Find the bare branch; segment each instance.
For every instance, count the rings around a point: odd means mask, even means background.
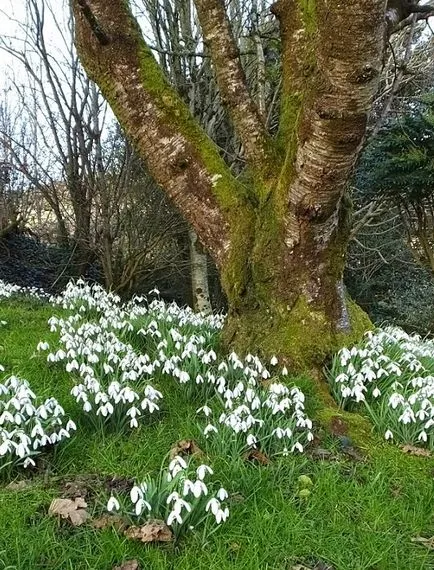
[[[234,126],[242,142],[247,162],[256,170],[263,170],[270,162],[269,157],[270,139],[266,131],[263,119],[248,91],[246,78],[239,59],[239,51],[234,40],[227,14],[222,0],[194,0],[204,35],[205,42],[209,45],[222,100],[229,110],[233,120]]]

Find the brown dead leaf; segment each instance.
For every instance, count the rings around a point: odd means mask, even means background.
[[[260,451],[256,449],[250,449],[244,456],[245,460],[251,461],[255,461],[261,464],[262,465],[267,465],[271,463],[271,461],[265,454]]]
[[[416,537],[411,538],[411,542],[418,543],[430,549],[434,549],[434,536],[433,536],[429,538],[418,536]]]
[[[19,480],[21,481],[16,481],[9,483],[6,487],[7,490],[20,491],[27,488],[31,485],[30,481],[26,480]]]
[[[69,520],[73,526],[79,526],[85,522],[91,516],[86,510],[87,504],[82,497],[78,497],[73,500],[62,498],[53,500],[49,508],[48,514],[52,516],[59,515],[63,518]]]
[[[103,529],[109,527],[115,528],[117,530],[122,530],[126,525],[125,520],[121,516],[113,514],[105,514],[100,517],[93,520],[91,524],[93,528],[98,529]]]
[[[194,440],[179,440],[170,451],[170,459],[172,459],[178,455],[203,455],[203,451],[199,447]]]
[[[431,455],[430,451],[426,449],[418,447],[411,445],[402,445],[404,446],[400,446],[403,452],[410,455],[417,456],[430,457]]]
[[[105,481],[105,487],[110,493],[117,492],[117,493],[128,492],[131,490],[134,485],[134,479],[125,478],[123,477],[114,476],[112,477],[107,477]]]
[[[325,460],[331,461],[340,459],[337,457],[339,456],[334,455],[330,450],[317,447],[311,450],[310,455],[312,459]]]
[[[137,560],[128,560],[123,563],[119,566],[117,566],[113,567],[113,570],[139,570],[139,564]]]
[[[129,527],[124,533],[127,538],[140,541],[145,543],[156,542],[170,542],[174,539],[171,530],[162,520],[151,520],[141,527],[133,526]]]
[[[342,449],[342,453],[347,456],[351,458],[353,460],[359,462],[364,462],[366,458],[355,448],[351,446],[347,446],[349,447],[343,447]]]

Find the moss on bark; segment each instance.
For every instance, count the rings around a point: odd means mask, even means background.
[[[277,355],[287,362],[293,371],[318,373],[331,355],[344,346],[351,345],[359,341],[367,330],[371,329],[372,325],[366,313],[351,300],[347,300],[350,328],[348,332],[338,330],[335,323],[331,321],[325,308],[314,307],[301,295],[293,307],[271,304],[238,314],[233,312],[229,315],[224,334],[225,341],[242,354],[253,352],[266,356]],[[274,294],[270,290],[270,302]]]

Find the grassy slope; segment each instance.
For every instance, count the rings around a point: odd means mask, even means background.
[[[228,491],[237,494],[231,505],[231,519],[206,541],[199,535],[192,535],[177,547],[148,547],[128,541],[110,529],[96,531],[89,526],[73,528],[48,517],[47,512],[51,499],[59,495],[62,479],[87,474],[114,475],[139,478],[150,470],[157,469],[174,442],[195,435],[194,411],[197,405],[186,402],[174,386],[160,386],[166,400],[163,420],[123,436],[115,434],[103,436],[80,424],[77,436],[62,446],[47,459],[44,471],[23,491],[11,491],[0,485],[0,570],[54,570],[109,569],[127,559],[137,558],[145,569],[201,569],[290,570],[292,566],[303,561],[309,565],[323,559],[338,570],[387,569],[424,570],[434,568],[434,552],[411,542],[411,536],[434,536],[434,460],[427,458],[409,457],[393,446],[379,443],[366,462],[353,462],[344,458],[333,462],[313,461],[303,456],[289,457],[265,467],[227,465],[217,458],[212,458],[212,464]],[[80,417],[77,407],[69,394],[71,380],[58,368],[49,368],[43,356],[31,357],[38,341],[51,338],[46,321],[54,313],[51,307],[40,307],[28,302],[2,302],[0,306],[0,317],[9,323],[0,329],[0,361],[9,372],[20,373],[40,395],[57,397],[74,421]],[[312,495],[303,503],[297,497],[297,476],[308,474],[314,481]],[[102,487],[95,481],[89,508],[96,510],[102,507],[99,498]],[[337,443],[327,436],[320,446],[332,449]]]

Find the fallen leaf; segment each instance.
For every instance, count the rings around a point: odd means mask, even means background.
[[[172,459],[178,455],[203,455],[203,451],[199,447],[194,440],[179,440],[175,445],[170,452],[170,459]]]
[[[316,448],[311,451],[310,455],[313,459],[326,460],[335,460],[339,458],[336,456],[329,450],[321,448]]]
[[[128,560],[130,561],[126,561],[119,566],[117,566],[113,567],[113,570],[139,570],[139,564],[137,560]]]
[[[251,449],[245,454],[244,458],[247,460],[252,461],[256,461],[262,465],[267,465],[271,463],[271,460],[263,453],[256,449]]]
[[[434,536],[433,536],[429,538],[419,536],[411,538],[411,542],[418,543],[430,549],[434,549]]]
[[[87,504],[82,497],[78,497],[73,500],[62,498],[53,500],[49,508],[48,514],[52,516],[59,515],[63,518],[69,520],[73,526],[79,526],[85,522],[90,516],[86,510]]]
[[[353,447],[349,446],[350,447],[343,447],[342,449],[342,453],[355,461],[361,462],[365,461],[365,457],[360,453]]]
[[[96,529],[103,529],[109,527],[115,528],[117,530],[122,530],[126,525],[125,521],[122,517],[118,515],[109,514],[105,514],[100,517],[93,520],[91,526]]]
[[[12,482],[7,485],[5,489],[10,490],[19,491],[25,489],[30,486],[31,482],[26,480],[22,480],[20,481]]]
[[[171,542],[173,538],[172,532],[163,520],[151,520],[141,527],[132,526],[127,529],[124,533],[127,538],[140,541],[145,543],[154,542]]]
[[[430,457],[431,455],[430,451],[426,449],[418,447],[411,445],[402,445],[404,446],[400,446],[403,452],[408,454],[410,455],[417,456]]]
[[[105,485],[108,491],[111,493],[114,491],[119,492],[129,492],[134,485],[134,479],[125,478],[123,477],[114,476],[106,478]]]

